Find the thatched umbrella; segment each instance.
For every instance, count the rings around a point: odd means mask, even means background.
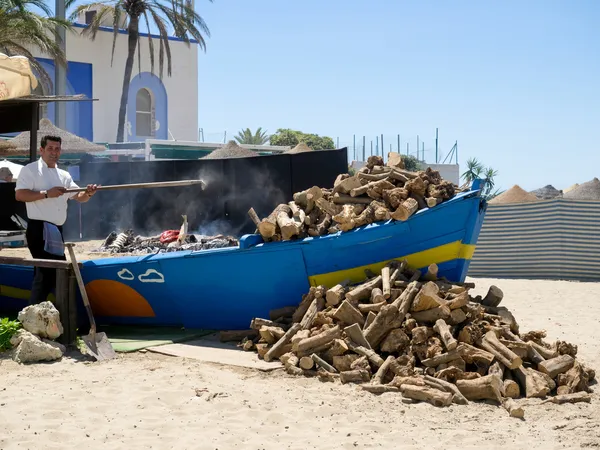
[[[308,152],[312,151],[312,147],[311,149],[306,143],[303,142],[298,143],[295,147],[291,149],[286,151],[285,153],[297,153]]]
[[[83,153],[105,151],[106,147],[91,142],[53,125],[50,120],[45,118],[40,120],[40,125],[37,133],[39,141],[45,135],[59,136],[62,140],[61,148],[63,153]],[[30,132],[26,131],[7,141],[0,141],[0,156],[29,156]]]
[[[563,196],[563,192],[555,188],[551,185],[547,185],[529,193],[534,194],[538,198],[542,200],[548,200],[556,198],[559,198]]]

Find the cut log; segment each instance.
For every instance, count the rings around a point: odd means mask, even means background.
[[[496,335],[493,331],[488,331],[484,336],[482,340],[484,344],[483,348],[493,354],[496,358],[510,369],[514,369],[522,365],[522,359],[499,341]]]
[[[291,342],[292,337],[301,329],[301,325],[299,323],[295,323],[288,329],[281,339],[278,340],[265,354],[263,359],[268,362],[269,362],[285,353],[286,353],[285,349],[287,345]]]
[[[259,331],[259,333],[262,339],[269,344],[274,344],[285,334],[284,330],[279,327],[262,326]]]
[[[442,202],[442,199],[440,198],[430,197],[426,197],[425,200],[428,207],[428,208],[432,208],[436,206]]]
[[[255,345],[257,351],[258,357],[264,359],[267,353],[270,349],[270,348],[269,344],[263,343],[259,343]]]
[[[390,268],[389,266],[385,266],[381,269],[382,283],[382,294],[385,300],[389,298],[391,294],[390,272]],[[372,303],[378,303],[374,301],[373,300],[372,298]]]
[[[489,368],[488,370],[488,374],[492,375],[496,375],[501,379],[505,378],[504,377],[504,366],[502,365],[498,362],[494,362]]]
[[[426,274],[422,278],[426,281],[436,281],[437,279],[439,269],[438,268],[437,264],[433,264],[429,265]]]
[[[258,230],[259,224],[260,226],[261,221],[254,209],[254,208],[251,207],[248,212],[248,214],[253,223],[256,225],[256,226]]]
[[[411,313],[412,317],[419,322],[424,323],[422,322],[432,323],[439,319],[447,320],[450,316],[450,309],[446,305],[442,305],[442,306],[424,311]]]
[[[401,154],[396,152],[390,152],[392,151],[388,152],[388,156],[386,165],[393,168],[404,169],[405,165]]]
[[[409,197],[409,193],[406,189],[398,187],[396,188],[384,191],[382,196],[385,202],[394,210],[395,210]]]
[[[371,347],[364,335],[363,332],[358,324],[353,324],[343,329],[347,337],[353,341],[356,345],[366,347],[364,348],[371,349]]]
[[[333,192],[334,194],[338,192],[344,194],[348,194],[353,190],[351,189],[359,188],[363,186],[361,179],[356,175],[354,175],[343,180],[334,186]]]
[[[383,302],[387,301],[383,294],[382,289],[376,287],[371,291],[370,302],[374,304]],[[383,281],[383,276],[382,277],[382,283]],[[383,270],[382,273],[383,274]]]
[[[351,366],[353,362],[357,360],[360,356],[356,354],[345,354],[347,355],[334,356],[332,361],[335,368],[340,372],[348,371],[353,370]]]
[[[469,400],[494,400],[502,404],[502,394],[503,386],[502,379],[495,375],[489,375],[471,380],[457,380],[456,385],[462,394]]]
[[[361,300],[369,299],[371,294],[372,289],[377,288],[375,287],[381,288],[382,278],[381,276],[377,276],[377,277],[373,279],[363,283],[355,287],[351,290],[345,294],[345,298],[349,301],[353,303],[357,302]]]
[[[533,341],[527,341],[529,345],[537,351],[544,359],[549,360],[559,356],[558,351],[554,348],[548,348],[537,343]]]
[[[250,327],[251,329],[258,330],[263,326],[278,326],[280,325],[276,323],[271,320],[260,318],[253,318],[251,322]]]
[[[309,370],[313,368],[314,366],[314,362],[312,358],[307,356],[305,356],[299,359],[299,367],[305,370]]]
[[[312,353],[311,357],[315,364],[322,368],[328,372],[333,373],[337,373],[337,370],[332,366],[324,360],[317,355],[318,354]]]
[[[462,323],[467,320],[467,316],[462,309],[453,309],[455,310],[451,310],[451,313],[450,318],[446,319],[446,320],[448,324],[453,326]]]
[[[449,327],[443,319],[438,319],[433,327],[435,331],[439,334],[442,341],[445,347],[448,351],[456,349],[459,343],[454,338],[451,333]]]
[[[469,402],[455,385],[441,379],[432,377],[426,374],[423,378],[426,385],[430,387],[438,389],[453,394],[453,403],[464,405],[468,404]]]
[[[421,283],[415,280],[411,282],[408,286],[397,299],[393,301],[392,305],[396,307],[398,310],[399,317],[404,318],[409,311],[416,296],[419,292],[421,288]]]
[[[323,358],[329,361],[333,361],[334,357],[343,355],[349,350],[347,345],[344,340],[340,339],[335,339],[332,344],[330,348],[323,354]]]
[[[340,380],[342,384],[351,383],[364,383],[369,381],[370,378],[369,371],[362,369],[340,372]]]
[[[361,346],[355,344],[351,341],[346,340],[346,342],[350,350],[362,356],[365,356],[375,367],[379,367],[385,362],[374,350]]]
[[[522,407],[518,406],[516,402],[511,398],[507,398],[503,400],[502,405],[507,411],[511,417],[523,419],[525,414]]]
[[[457,350],[453,350],[446,353],[444,353],[422,360],[421,362],[424,366],[429,367],[436,367],[442,364],[446,364],[452,361],[457,359],[461,359],[461,357]]]
[[[503,396],[510,398],[519,398],[520,396],[520,388],[518,384],[518,383],[511,379],[505,379],[503,382],[504,392]]]
[[[363,326],[363,332],[372,324],[375,319],[378,313],[371,311],[367,314],[366,320],[365,318],[365,323]]]
[[[268,217],[262,220],[258,227],[259,232],[263,238],[268,240],[273,237],[276,233],[277,227],[277,219],[280,214],[283,213],[287,215],[291,212],[287,204],[279,204],[272,212]]]
[[[427,402],[438,407],[451,406],[453,399],[453,394],[433,388],[404,384],[400,386],[400,390],[403,396],[415,400]]]
[[[481,303],[485,306],[497,307],[503,299],[503,293],[496,285],[492,285],[489,289],[487,294]]]
[[[359,304],[358,306],[358,310],[363,314],[367,314],[370,312],[379,312],[383,306],[387,305],[387,301],[382,301],[382,302],[374,304]]]
[[[557,404],[573,403],[584,402],[588,403],[591,402],[591,397],[588,393],[582,392],[578,392],[576,393],[560,395],[555,396],[541,403],[547,403],[549,402]]]
[[[344,298],[346,286],[348,281],[340,283],[329,289],[326,293],[326,302],[328,306],[335,306],[339,305]]]
[[[418,207],[418,203],[414,198],[409,198],[398,206],[398,208],[391,214],[391,218],[397,221],[406,221],[417,211]]]
[[[247,330],[224,330],[219,332],[219,338],[221,342],[230,342],[234,341],[238,342],[246,338],[252,339],[258,336],[258,331],[255,329],[249,329]]]
[[[461,308],[465,306],[469,303],[469,296],[468,292],[465,291],[457,295],[446,303],[446,304],[451,310],[455,310]]]
[[[421,344],[427,341],[433,335],[433,331],[431,328],[424,326],[420,326],[412,329],[411,332],[412,340],[412,344],[415,345]]]
[[[434,283],[430,281],[424,284],[414,299],[411,306],[410,311],[411,313],[429,310],[440,306],[445,304],[444,300],[439,297],[439,287]]]
[[[372,202],[372,198],[368,197],[355,197],[345,194],[335,193],[332,200],[334,204],[341,205],[352,205],[357,204],[368,205]]]
[[[575,362],[575,359],[569,355],[565,354],[539,363],[537,367],[539,371],[548,375],[553,379],[558,375],[566,372],[572,368]]]
[[[320,198],[316,200],[316,202],[317,206],[322,210],[326,212],[328,215],[332,217],[338,214],[342,211],[342,207],[339,205],[335,205],[329,202],[323,198]]]
[[[398,328],[391,330],[383,340],[380,345],[380,351],[388,353],[401,353],[410,343],[410,339],[402,329]]]
[[[403,318],[400,318],[398,314],[398,309],[393,305],[387,305],[382,307],[372,324],[365,330],[364,335],[370,345],[373,349],[377,348],[379,344],[390,331],[395,328],[399,328],[402,324]]]
[[[299,358],[291,352],[289,352],[284,354],[279,357],[280,361],[284,364],[284,367],[293,366],[298,366],[299,362]]]
[[[360,311],[351,304],[348,300],[344,300],[334,313],[333,316],[335,319],[347,325],[357,324],[362,327],[364,324],[364,317]]]
[[[323,197],[323,192],[318,186],[314,186],[308,189],[294,194],[293,197],[293,201],[302,207],[303,207],[307,214],[311,212],[313,209],[317,200]]]
[[[390,370],[391,364],[395,361],[395,357],[390,355],[386,359],[382,365],[378,369],[371,381],[372,384],[380,385],[385,384],[385,380],[386,376]]]
[[[341,328],[337,325],[334,327],[326,330],[314,336],[304,339],[298,343],[298,352],[306,352],[313,349],[323,346],[330,343],[341,336]]]
[[[526,398],[539,397],[544,397],[548,395],[551,390],[542,374],[530,368],[525,368],[521,365],[512,371],[513,374],[518,381],[521,387],[521,390],[525,392]]]
[[[376,384],[362,384],[359,386],[364,390],[374,394],[381,394],[389,392],[395,393],[401,390],[397,387],[388,385]]]

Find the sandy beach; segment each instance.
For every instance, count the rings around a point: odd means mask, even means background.
[[[0,388],[1,449],[57,449],[79,447],[122,449],[258,449],[453,448],[479,448],[544,449],[600,447],[600,397],[596,385],[591,403],[568,405],[541,404],[539,399],[520,400],[526,409],[525,420],[510,418],[504,408],[480,403],[439,409],[427,404],[403,404],[399,394],[372,395],[359,390],[356,386],[326,383],[313,379],[292,377],[279,370],[268,373],[146,352],[120,355],[117,360],[102,362],[85,362],[69,356],[55,363],[20,366],[5,357],[0,364],[3,382]],[[485,293],[491,284],[497,284],[505,293],[503,304],[512,309],[522,330],[546,329],[549,341],[563,339],[578,345],[578,359],[597,370],[600,366],[600,347],[596,334],[600,324],[594,300],[600,298],[600,284],[545,281],[469,279],[478,283],[474,293]]]

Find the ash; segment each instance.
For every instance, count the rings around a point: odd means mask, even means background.
[[[124,232],[119,233],[112,231],[97,251],[99,252],[106,252],[116,254],[147,254],[164,253],[190,250],[195,251],[221,248],[234,247],[239,245],[239,240],[231,236],[219,235],[210,236],[204,235],[187,235],[183,243],[176,242],[164,243],[160,242],[160,235],[146,237],[134,234],[133,230],[127,230]]]

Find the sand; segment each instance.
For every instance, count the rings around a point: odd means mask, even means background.
[[[237,158],[254,157],[259,156],[256,152],[240,146],[235,141],[231,140],[226,145],[215,150],[210,153],[201,159],[216,159]]]
[[[535,195],[524,190],[518,185],[514,185],[512,188],[506,191],[489,201],[489,204],[497,204],[520,203],[535,202],[540,201]]]
[[[401,402],[398,394],[373,395],[358,390],[357,386],[323,383],[314,379],[294,378],[278,371],[267,373],[148,353],[119,355],[118,360],[87,363],[68,358],[56,363],[21,367],[8,359],[1,362],[0,409],[3,425],[0,434],[0,449],[33,448],[57,449],[83,447],[98,449],[170,449],[297,449],[428,448],[432,449],[473,448],[523,449],[556,448],[600,447],[600,395],[594,392],[591,404],[541,405],[538,399],[525,400],[526,420],[511,419],[503,408],[485,404],[475,404],[439,409],[427,404],[408,405]],[[523,330],[547,329],[550,340],[563,339],[579,345],[578,359],[599,371],[600,367],[600,345],[597,337],[598,315],[592,299],[600,297],[600,284],[544,281],[475,279],[479,286],[474,293],[485,293],[490,284],[498,284],[505,292],[503,304],[512,309]]]

